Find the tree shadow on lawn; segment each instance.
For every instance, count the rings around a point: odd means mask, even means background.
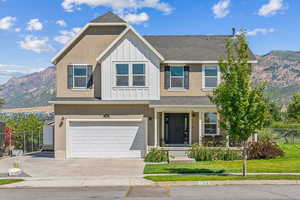
[[[222,169],[220,170],[214,170],[202,168],[200,169],[181,168],[167,168],[168,173],[185,174],[197,173],[210,174],[221,174],[225,172],[226,171]]]

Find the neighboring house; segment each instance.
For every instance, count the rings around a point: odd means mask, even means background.
[[[169,36],[143,36],[138,33],[127,23],[110,12],[87,24],[73,40],[52,59],[57,69],[57,98],[49,103],[54,104],[55,116],[55,154],[56,158],[131,157],[143,157],[150,148],[157,147],[164,147],[181,148],[196,143],[200,143],[207,137],[217,137],[220,133],[216,108],[210,101],[208,96],[221,80],[218,65],[218,59],[225,55],[225,41],[233,36],[205,36],[201,35]],[[256,63],[255,58],[250,51],[250,63]]]

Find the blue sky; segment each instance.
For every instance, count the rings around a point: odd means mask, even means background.
[[[139,33],[147,35],[154,35],[221,34],[231,34],[232,27],[247,30],[249,42],[254,54],[265,54],[272,50],[300,50],[300,13],[300,0],[0,0],[0,84],[13,77],[41,70],[51,65],[50,60],[63,46],[71,38],[90,20],[111,10],[131,23]]]

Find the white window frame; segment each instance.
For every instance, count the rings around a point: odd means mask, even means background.
[[[147,62],[143,61],[127,62],[121,62],[117,61],[119,62],[113,62],[114,70],[113,76],[114,76],[113,86],[119,88],[146,88],[148,87],[147,80]],[[128,82],[128,86],[118,86],[117,83],[117,76],[122,76],[117,74],[117,64],[127,64],[128,66]],[[137,86],[133,85],[133,79],[134,75],[139,76],[140,76],[144,75],[145,79],[145,85],[143,86]],[[133,64],[143,64],[144,66],[144,74],[133,74]],[[123,75],[126,76],[127,76],[127,75]]]
[[[115,74],[116,79],[115,82],[115,86],[120,87],[129,87],[130,85],[130,64],[128,63],[116,63],[115,66],[116,73]],[[120,64],[128,65],[128,74],[117,74],[117,65]],[[118,86],[117,83],[117,77],[128,77],[128,85],[126,86]]]
[[[132,87],[145,87],[146,85],[146,64],[144,63],[133,63],[131,64],[132,70]],[[142,74],[133,74],[133,65],[136,64],[142,64],[144,68],[144,73]],[[133,85],[133,79],[135,76],[139,76],[137,77],[142,76],[144,77],[144,85],[140,86],[136,85]]]
[[[180,91],[185,90],[184,85],[184,80],[185,82],[184,77],[185,79],[184,74],[184,66],[180,66],[172,65],[174,66],[170,66],[170,75],[169,79],[170,83],[169,82],[170,86],[169,90]],[[182,78],[183,82],[183,86],[181,87],[172,87],[172,77],[177,78]],[[176,67],[181,67],[183,70],[183,75],[181,76],[172,76],[172,74],[171,69]]]
[[[205,136],[216,136],[220,135],[219,124],[219,116],[217,112],[203,112],[202,117],[203,123],[202,128],[204,137]],[[205,114],[206,114],[209,113],[216,113],[217,117],[217,123],[216,121],[217,129],[217,133],[215,134],[206,134],[205,131],[205,124],[216,124],[214,123],[206,123],[205,120]]]
[[[88,64],[73,64],[70,66],[73,66],[73,88],[71,89],[87,89],[88,79],[88,68],[87,70]],[[75,79],[76,77],[79,78],[85,77],[86,78],[86,82],[85,87],[76,87],[75,84]],[[86,72],[86,75],[85,76],[81,76],[75,75],[75,68],[85,68]]]
[[[220,81],[220,73],[219,66],[215,64],[211,64],[207,65],[203,65],[202,68],[202,89],[206,91],[211,91],[217,87],[206,87],[205,85],[205,81],[206,77],[216,77],[217,79],[217,86],[219,85]],[[217,67],[217,76],[206,76],[205,73],[206,67]]]

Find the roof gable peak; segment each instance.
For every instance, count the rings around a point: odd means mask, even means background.
[[[126,23],[126,21],[125,21],[115,14],[110,11],[105,14],[98,17],[91,21],[91,23]]]

